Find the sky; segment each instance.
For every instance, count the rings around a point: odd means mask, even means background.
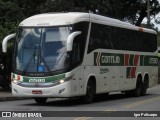
[[[156,18],[157,19],[160,21],[160,11],[155,17],[155,19],[152,19],[151,22],[152,23],[156,26],[154,27],[157,27],[160,32],[160,24],[157,24],[154,22]],[[143,23],[147,23],[147,18],[143,18],[145,19],[141,22]],[[159,2],[160,4],[160,0],[158,0]]]
[[[160,11],[156,16],[155,18],[159,20],[157,21],[160,21]],[[156,27],[158,27],[159,32],[160,30],[160,24],[156,24],[153,22],[154,23]],[[158,0],[159,2],[160,5],[160,0]],[[153,19],[152,21],[154,21]]]
[[[151,22],[156,26],[154,27],[157,27],[160,32],[160,24],[156,24],[154,21],[154,18]],[[160,11],[159,14],[157,14],[155,18],[159,20],[157,21],[160,21]]]
[[[159,22],[160,20],[160,12],[156,15],[156,20],[157,18]],[[158,27],[158,28],[160,32],[160,24],[155,25]],[[160,0],[158,0],[159,2],[160,5]]]

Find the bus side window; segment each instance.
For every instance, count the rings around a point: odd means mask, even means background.
[[[88,53],[89,53],[93,50],[94,50],[93,42],[93,38],[90,36],[88,48]]]
[[[83,32],[74,39],[74,44],[78,44],[79,50],[80,57],[79,55],[80,59],[79,62],[82,62],[85,50],[86,44],[87,35],[88,35],[89,22],[78,22],[80,23],[76,23],[73,28],[73,31],[79,31]]]
[[[91,31],[89,41],[88,49],[88,53],[89,53],[96,49],[102,48],[102,41],[101,43],[102,40],[102,36],[103,38],[102,34],[103,36],[102,30],[100,26],[101,25],[95,24],[93,23],[91,27]]]
[[[96,47],[95,41],[96,43],[95,38],[95,33],[96,33],[95,29],[96,25],[95,27],[93,23],[91,26],[91,31],[89,40],[88,49],[88,53],[89,53],[94,50],[95,50],[97,46]]]
[[[71,63],[73,66],[78,64],[78,62],[79,64],[81,60],[80,56],[81,58],[80,45],[80,41],[79,40],[75,40],[73,44],[72,57],[72,61],[71,59],[72,62]]]

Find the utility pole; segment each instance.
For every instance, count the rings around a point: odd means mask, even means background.
[[[150,0],[147,0],[147,25],[149,29],[150,27]]]

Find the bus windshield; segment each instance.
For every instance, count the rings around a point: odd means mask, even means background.
[[[26,72],[49,72],[54,71],[61,70],[68,66],[68,60],[66,48],[66,44],[67,38],[71,32],[71,27],[52,27],[47,28],[19,28],[15,44],[14,61],[13,63],[14,69],[19,71]]]

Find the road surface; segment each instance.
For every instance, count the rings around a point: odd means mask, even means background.
[[[159,120],[160,118],[160,117],[156,117],[156,115],[160,116],[160,85],[155,86],[155,87],[148,89],[147,94],[146,96],[136,97],[129,97],[119,92],[113,93],[108,96],[103,96],[97,97],[93,103],[91,104],[83,104],[80,100],[76,99],[58,99],[50,98],[45,105],[37,105],[33,99],[22,100],[8,101],[1,101],[0,104],[0,110],[1,112],[5,111],[12,112],[12,113],[18,111],[19,114],[20,112],[20,116],[26,112],[40,112],[36,114],[44,117],[45,115],[47,116],[46,111],[49,115],[54,117],[46,117],[45,116],[45,120],[63,120],[61,119],[68,120],[107,120],[132,120],[136,119],[141,120]],[[31,119],[38,120],[44,120],[44,118],[25,118],[25,114],[23,120]],[[3,118],[4,120],[7,119],[15,120],[18,118]],[[142,117],[137,117],[139,116],[144,116]],[[13,117],[16,117],[16,113],[15,116]],[[70,117],[65,117],[68,116]],[[143,117],[146,116],[148,117]]]

